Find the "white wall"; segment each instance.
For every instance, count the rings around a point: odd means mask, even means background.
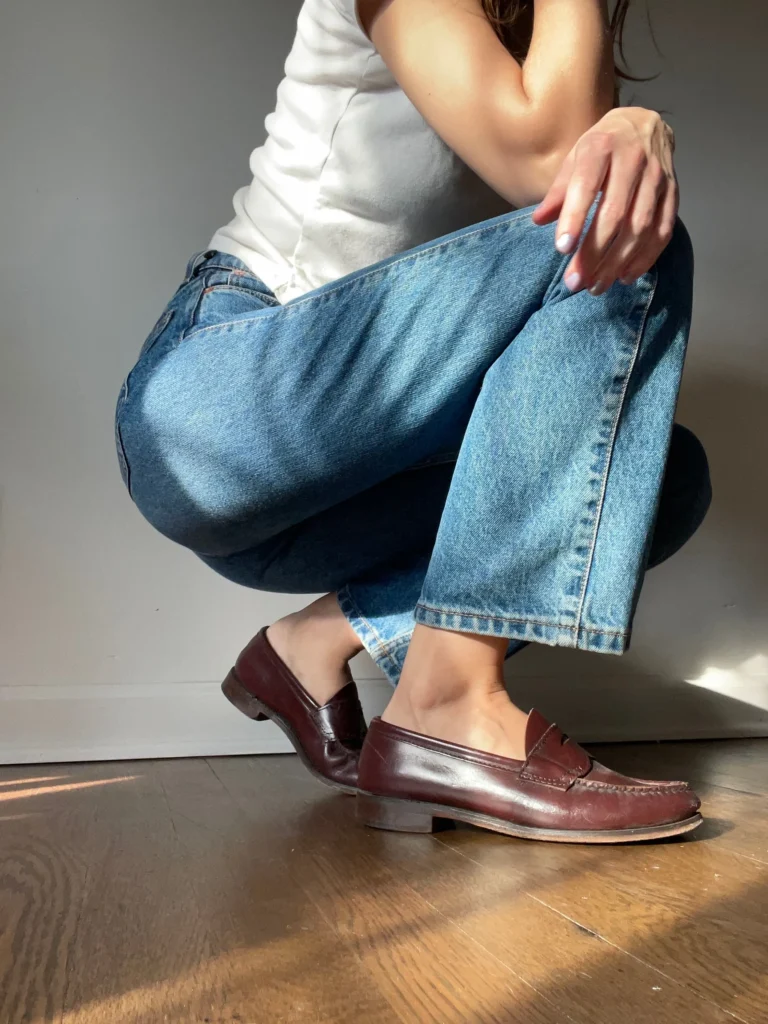
[[[297,604],[300,599],[248,592],[218,578],[192,556],[156,535],[133,508],[121,483],[113,449],[112,416],[117,391],[149,327],[180,280],[187,260],[230,215],[231,194],[248,179],[247,154],[260,141],[292,36],[298,2],[163,0],[29,0],[3,4],[0,44],[0,239],[0,760],[200,753],[268,748],[278,741],[268,726],[253,727],[218,697],[217,686],[236,652],[258,626]],[[768,205],[764,197],[766,76],[761,56],[768,36],[766,7],[740,0],[725,10],[714,0],[654,1],[653,20],[665,57],[654,56],[644,32],[638,69],[664,72],[658,82],[635,89],[638,98],[666,108],[677,132],[684,215],[697,250],[697,316],[679,417],[699,433],[710,452],[717,501],[704,528],[684,552],[648,577],[631,654],[621,660],[536,648],[523,653],[513,666],[519,698],[538,703],[583,737],[768,732],[768,643],[765,638],[768,579],[762,505],[767,493],[764,290]],[[361,657],[358,675],[376,677],[371,664]]]

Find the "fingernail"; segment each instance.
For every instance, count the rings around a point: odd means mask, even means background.
[[[632,283],[633,279],[633,278],[626,276],[619,279],[622,285],[628,285]]]
[[[564,280],[567,287],[573,292],[578,291],[582,284],[581,275],[577,272],[572,272],[566,276]]]
[[[590,294],[596,297],[602,295],[606,290],[606,286],[604,282],[598,281],[592,286],[588,289]]]
[[[555,245],[556,249],[562,254],[568,253],[572,250],[574,240],[572,235],[568,233],[564,233],[557,238]]]

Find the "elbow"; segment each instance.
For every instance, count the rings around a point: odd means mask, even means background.
[[[531,166],[530,170],[532,181],[531,193],[535,197],[531,199],[531,204],[540,202],[550,189],[561,170],[566,159],[572,148],[573,143],[570,142],[566,145],[558,145],[545,151],[534,154],[531,159]]]
[[[521,151],[518,147],[514,155],[506,157],[504,161],[505,171],[508,186],[505,191],[510,201],[519,208],[536,205],[542,201],[550,189],[562,167],[571,148],[563,146],[550,149]]]
[[[598,110],[576,111],[552,108],[552,104],[544,105],[527,97],[523,103],[518,96],[513,104],[506,93],[499,89],[498,93],[503,99],[494,107],[492,118],[484,123],[484,143],[479,148],[485,157],[472,163],[502,196],[519,208],[538,204],[545,197],[577,142],[602,116]]]
[[[518,206],[533,205],[540,202],[548,192],[578,140],[601,119],[602,112],[598,109],[581,111],[553,110],[529,99],[524,106],[519,103],[512,110],[507,101],[498,113],[495,123],[495,133],[497,150],[512,192],[509,198]]]
[[[537,204],[542,200],[551,187],[573,147],[582,133],[564,129],[564,125],[542,117],[540,111],[533,109],[524,115],[518,110],[513,122],[503,118],[501,128],[496,133],[499,168],[507,183],[505,192],[512,203],[519,207]]]

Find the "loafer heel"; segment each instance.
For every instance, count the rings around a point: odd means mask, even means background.
[[[254,721],[265,721],[269,719],[266,707],[243,686],[233,669],[229,672],[222,685],[222,691],[229,701],[239,710]]]
[[[270,720],[281,729],[308,770],[322,782],[340,791],[351,795],[356,793],[359,756],[366,730],[366,724],[355,683],[350,681],[330,700],[321,705],[312,697],[271,645],[264,626],[241,653],[221,686],[224,695],[235,707],[252,720],[259,722]]]
[[[451,825],[449,821],[435,817],[428,805],[423,805],[414,801],[380,797],[358,791],[356,799],[356,816],[358,821],[369,827],[393,831],[419,833],[431,833]]]

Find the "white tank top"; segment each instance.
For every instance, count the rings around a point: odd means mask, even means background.
[[[236,217],[215,233],[208,246],[240,257],[284,302],[353,271],[454,230],[514,208],[486,184],[443,142],[407,98],[358,22],[355,0],[305,0],[298,17],[296,34],[277,93],[276,109],[265,118],[267,140],[250,154],[251,184],[237,190],[233,202]]]

